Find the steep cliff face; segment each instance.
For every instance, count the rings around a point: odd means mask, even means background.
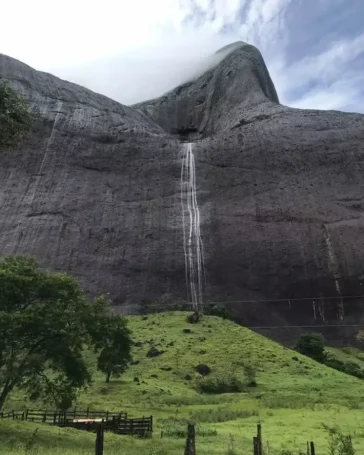
[[[364,115],[293,109],[281,105],[260,53],[253,47],[242,43],[235,46],[221,62],[200,77],[155,100],[128,107],[78,86],[37,71],[9,57],[0,55],[0,73],[27,96],[39,115],[31,137],[16,150],[10,150],[0,155],[0,254],[33,254],[45,265],[75,274],[90,294],[109,292],[116,304],[183,300],[187,299],[186,272],[186,211],[183,207],[183,184],[182,163],[186,163],[186,145],[181,141],[193,141],[196,200],[198,204],[204,269],[203,292],[204,300],[227,301],[255,298],[283,298],[352,295],[361,295],[364,276]],[[254,321],[269,321],[273,314],[242,305],[238,309]]]
[[[186,83],[157,99],[137,104],[134,107],[148,115],[168,133],[182,133],[186,130],[195,133],[192,138],[196,140],[239,126],[239,122],[249,121],[256,117],[276,110],[278,102],[276,91],[261,55],[255,47],[241,42],[222,49],[213,57],[212,62],[221,59],[220,63],[214,66],[197,79]]]

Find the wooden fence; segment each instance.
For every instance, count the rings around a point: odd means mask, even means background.
[[[122,435],[134,435],[140,437],[147,437],[151,435],[153,431],[153,417],[130,419],[127,418],[127,413],[123,412],[95,411],[91,411],[88,409],[85,411],[72,410],[74,411],[54,411],[32,410],[28,409],[23,411],[13,411],[6,413],[0,412],[0,419],[28,420],[26,421],[45,423],[62,427],[70,427],[87,431],[96,431],[101,422],[104,430],[113,432]]]
[[[94,422],[69,422],[60,426],[66,427],[70,427],[87,431],[97,431],[100,425],[100,423],[105,431],[110,431],[116,434],[121,435],[131,435],[143,438],[150,437],[153,431],[153,416],[133,419],[112,419],[106,422],[92,421]]]
[[[197,455],[195,437],[195,424],[188,424],[187,436],[186,440],[185,449],[184,455]],[[268,452],[263,452],[262,432],[262,428],[261,424],[257,424],[257,436],[253,437],[253,455],[263,455]],[[315,446],[313,442],[307,442],[307,455],[315,455]],[[235,449],[234,451],[232,436],[230,434],[230,445],[229,449],[231,453],[235,453]]]
[[[186,441],[185,446],[184,455],[197,455],[196,446],[196,439],[195,424],[193,423],[188,424]],[[104,455],[104,436],[105,424],[99,423],[96,429],[95,455]],[[253,437],[253,455],[261,455],[268,452],[263,452],[262,433],[262,428],[261,424],[257,424],[257,436]],[[315,448],[313,442],[307,442],[307,455],[315,455]],[[232,436],[230,435],[231,440],[230,441],[229,453],[235,453]],[[136,420],[142,420],[141,418]]]
[[[11,411],[7,413],[0,412],[0,419],[5,419],[7,418],[19,420],[25,420],[35,422],[40,422],[58,425],[63,425],[78,419],[88,419],[93,420],[98,419],[106,422],[115,419],[123,420],[127,419],[127,415],[125,412],[91,411],[88,409],[84,411],[80,411],[75,409],[71,411],[60,411],[34,410],[28,409],[23,411]]]

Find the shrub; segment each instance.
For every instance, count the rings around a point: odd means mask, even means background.
[[[321,334],[315,333],[309,334],[303,334],[301,335],[297,344],[295,348],[298,352],[315,360],[319,362],[323,362],[325,358],[324,347],[324,338]]]
[[[325,357],[324,361],[325,365],[337,370],[364,380],[364,372],[359,365],[354,362],[349,361],[345,363],[337,359],[333,354],[329,353],[325,353]]]
[[[197,387],[200,392],[203,393],[219,394],[226,393],[238,393],[244,391],[244,383],[234,376],[229,377],[219,376],[209,376],[207,377],[201,377],[197,379]]]
[[[253,365],[249,364],[245,364],[243,367],[246,384],[246,385],[250,387],[254,387],[257,386],[256,377],[256,369]]]
[[[325,365],[330,367],[339,371],[344,371],[345,367],[345,363],[336,358],[335,355],[334,355],[330,353],[325,353],[325,357],[324,361]]]
[[[200,364],[195,367],[195,368],[198,373],[203,376],[206,376],[211,373],[211,369],[208,365],[202,364]]]
[[[0,151],[17,145],[18,142],[29,133],[31,125],[31,116],[28,110],[29,109],[28,102],[18,92],[14,90],[5,82],[0,79]]]
[[[345,363],[345,368],[344,372],[348,374],[359,378],[364,379],[364,372],[360,367],[359,365],[354,362],[353,362],[350,361]]]
[[[227,308],[225,306],[221,305],[214,304],[210,304],[205,306],[204,307],[204,313],[205,315],[216,316],[220,317],[224,319],[231,319],[231,315]]]
[[[196,312],[189,314],[186,319],[188,323],[195,324],[199,323],[200,321],[200,315],[196,310]]]
[[[352,444],[351,435],[345,435],[336,427],[330,427],[324,424],[323,425],[324,429],[329,432],[329,455],[355,455],[355,451]]]

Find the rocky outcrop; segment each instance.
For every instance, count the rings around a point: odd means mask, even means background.
[[[188,82],[157,99],[137,104],[135,108],[148,115],[167,132],[178,134],[183,141],[185,134],[191,139],[197,140],[239,127],[256,119],[263,119],[270,113],[279,111],[278,99],[277,94],[262,57],[255,47],[242,43],[235,43],[220,50],[214,57],[218,59],[220,53],[222,60],[219,65],[213,67],[196,80]]]
[[[187,300],[181,205],[181,155],[184,145],[181,141],[194,141],[197,197],[200,212],[205,271],[204,298],[208,301],[233,301],[325,296],[361,295],[364,276],[364,115],[338,112],[292,109],[281,105],[260,53],[253,47],[240,42],[214,67],[195,80],[189,82],[158,99],[127,107],[76,85],[37,71],[9,57],[0,56],[0,73],[29,98],[38,117],[32,136],[16,150],[8,150],[0,156],[0,254],[34,254],[45,266],[75,274],[89,294],[110,293],[116,304],[137,304],[159,301]],[[238,310],[254,323],[265,323],[273,318],[287,318],[284,310],[239,303]],[[311,305],[306,312],[311,318]]]

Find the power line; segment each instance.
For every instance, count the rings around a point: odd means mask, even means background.
[[[318,303],[327,301],[338,300],[342,301],[345,300],[356,299],[360,299],[364,300],[364,295],[358,296],[349,296],[321,297],[299,298],[286,299],[246,300],[224,301],[209,301],[204,303],[203,306],[210,305],[218,305],[241,304],[258,304],[265,303],[263,304],[274,303],[287,303],[289,304],[299,302],[312,304],[313,302]],[[143,307],[147,309],[152,308],[167,308],[171,311],[173,311],[173,307],[192,306],[190,302],[176,304],[170,303],[156,303],[141,305],[143,304],[136,304],[118,305],[123,308],[128,308]]]
[[[364,328],[364,321],[363,324],[341,324],[343,325],[337,324],[328,324],[324,325],[320,324],[316,325],[290,325],[286,326],[282,325],[283,326],[242,326],[249,329],[272,329],[305,328],[334,328],[332,327],[339,328],[344,328],[349,327],[354,328]]]
[[[358,296],[346,296],[324,297],[310,297],[300,298],[274,299],[258,300],[260,299],[252,300],[237,300],[235,301],[209,302],[211,304],[218,304],[241,303],[268,303],[285,302],[308,301],[310,302],[318,300],[318,301],[331,300],[355,299],[364,299],[363,295]]]

